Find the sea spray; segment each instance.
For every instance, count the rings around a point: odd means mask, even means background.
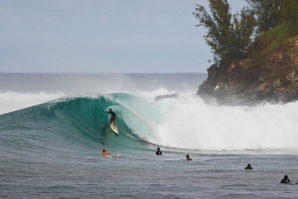
[[[169,106],[163,113],[165,119],[164,122],[156,127],[156,133],[158,138],[155,140],[156,144],[170,147],[191,149],[208,150],[240,150],[253,149],[257,150],[262,149],[298,149],[298,125],[297,120],[298,116],[298,112],[292,110],[297,110],[298,103],[291,103],[283,105],[275,105],[265,104],[261,106],[254,107],[238,106],[237,107],[229,106],[207,105],[200,97],[188,97],[177,100],[161,100],[159,107]]]
[[[129,94],[121,93],[116,94],[108,95],[107,94],[107,98],[116,103],[120,105],[115,109],[120,115],[126,126],[131,130],[135,137],[147,142],[153,142],[153,136],[155,135],[154,128],[158,123],[161,119],[161,113],[156,109],[149,103],[145,100],[139,97]]]

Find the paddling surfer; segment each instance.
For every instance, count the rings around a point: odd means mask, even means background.
[[[115,158],[119,158],[121,156],[118,155],[112,156],[110,152],[107,152],[104,148],[101,154],[101,156],[110,156]]]
[[[187,161],[191,161],[192,159],[188,156],[190,155],[186,155],[186,159]]]
[[[186,155],[186,161],[191,161],[192,159],[188,156],[190,155]],[[182,158],[181,160],[183,160]]]
[[[284,183],[285,184],[290,183],[290,180],[286,174],[283,179],[282,179],[280,183]]]
[[[104,149],[103,150],[101,154],[101,156],[110,156],[112,154],[108,152]]]

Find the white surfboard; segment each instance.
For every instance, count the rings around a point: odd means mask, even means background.
[[[110,123],[110,126],[114,133],[116,133],[118,135],[119,134],[118,131],[116,124],[115,125],[112,123]]]

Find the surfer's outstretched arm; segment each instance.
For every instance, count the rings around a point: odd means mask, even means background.
[[[101,154],[101,156],[107,156],[112,154],[108,152],[107,152],[104,148]]]

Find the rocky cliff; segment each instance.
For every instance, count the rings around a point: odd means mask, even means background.
[[[197,94],[201,96],[210,96],[215,97],[219,103],[224,104],[239,105],[241,104],[252,105],[266,101],[273,103],[284,103],[294,101],[298,99],[298,36],[281,44],[273,52],[262,55],[262,50],[258,55],[253,58],[240,60],[235,60],[229,67],[228,71],[221,71],[221,69],[215,65],[210,66],[207,70],[208,72],[208,79],[204,83],[200,85],[199,90]],[[258,49],[258,44],[256,41],[254,49]]]

